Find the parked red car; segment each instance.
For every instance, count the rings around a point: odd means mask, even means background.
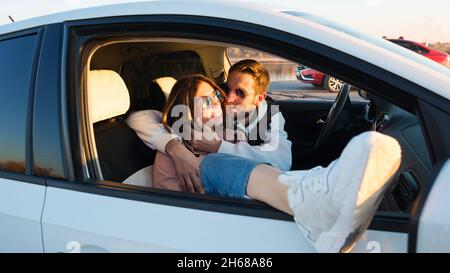
[[[322,86],[326,89],[331,92],[339,92],[343,88],[344,82],[331,76],[325,74],[321,72],[307,67],[302,65],[298,65],[296,69],[296,76],[300,81],[311,84],[318,87]]]
[[[318,87],[320,86],[325,88],[330,92],[339,92],[343,88],[344,82],[331,76],[325,74],[321,72],[307,67],[302,65],[298,65],[296,69],[296,78],[303,82],[311,84]],[[399,38],[400,39],[386,39],[388,40],[413,51],[424,56],[445,66],[450,68],[450,57],[447,53],[436,50],[428,47],[420,43]]]
[[[408,40],[400,39],[401,38],[397,39],[387,39],[390,41],[404,47],[424,56],[445,66],[449,68],[450,68],[450,57],[447,53],[436,50],[426,46],[420,43]]]

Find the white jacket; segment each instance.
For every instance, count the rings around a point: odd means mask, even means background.
[[[272,116],[270,127],[268,131],[268,136],[262,145],[256,146],[252,146],[248,143],[244,141],[240,141],[236,143],[232,143],[227,141],[222,141],[218,151],[220,153],[236,155],[260,162],[267,163],[283,171],[289,171],[292,163],[291,146],[291,141],[287,138],[288,136],[284,129],[285,120],[280,111],[279,112]],[[142,110],[130,114],[126,121],[129,127],[133,129],[144,143],[152,149],[165,153],[165,147],[168,142],[175,138],[179,138],[179,136],[168,132],[162,124],[162,112],[155,110]],[[247,130],[250,130],[257,123],[248,125]]]

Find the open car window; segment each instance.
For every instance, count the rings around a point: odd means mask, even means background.
[[[122,96],[130,98],[130,105],[101,120],[92,120],[91,125],[101,173],[104,180],[127,184],[130,180],[138,181],[130,184],[150,188],[154,184],[152,174],[156,151],[150,148],[127,125],[125,121],[129,114],[136,111],[154,110],[161,111],[164,107],[170,88],[164,91],[165,87],[156,80],[163,78],[172,78],[173,82],[187,75],[202,74],[211,78],[218,84],[224,84],[229,67],[240,60],[250,58],[261,62],[268,70],[271,80],[268,95],[276,101],[286,122],[284,129],[292,143],[292,169],[308,169],[318,165],[326,165],[339,155],[346,143],[354,136],[364,131],[375,129],[387,133],[404,140],[403,144],[407,153],[406,159],[414,163],[415,154],[426,152],[426,147],[417,117],[390,104],[375,102],[368,96],[362,96],[356,87],[352,87],[344,116],[330,142],[329,147],[319,158],[312,148],[330,108],[340,90],[331,91],[327,89],[325,81],[332,77],[313,69],[268,53],[245,47],[204,41],[200,42],[182,39],[152,42],[151,38],[143,43],[141,38],[139,44],[132,41],[122,41],[103,48],[93,54],[89,73],[104,73],[108,79],[112,77],[123,82]],[[397,177],[398,182],[389,192],[380,209],[386,211],[408,212],[429,169],[429,164],[417,162],[410,166],[406,164]],[[399,119],[405,124],[392,125]],[[308,82],[312,77],[319,82]],[[90,104],[91,110],[98,106]],[[405,195],[405,189],[412,190]]]

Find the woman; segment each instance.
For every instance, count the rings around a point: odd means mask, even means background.
[[[310,170],[281,173],[278,169],[265,164],[240,157],[226,154],[210,154],[202,158],[200,166],[200,178],[206,193],[235,198],[250,198],[267,203],[273,207],[294,216],[295,221],[302,232],[319,251],[329,252],[349,251],[356,241],[365,231],[382,198],[386,188],[399,166],[401,158],[400,146],[394,138],[375,132],[366,132],[355,137],[347,144],[340,157],[325,168],[319,166]],[[163,115],[163,122],[169,130],[179,119],[170,115],[177,104],[187,106],[189,112],[181,117],[191,130],[216,118],[222,119],[222,111],[221,98],[224,94],[213,82],[202,76],[193,76],[179,81],[173,88]],[[155,160],[153,177],[156,187],[177,190],[183,190],[170,158],[159,152]],[[197,119],[194,114],[196,106],[207,110]]]
[[[167,130],[180,136],[188,148],[187,140],[194,136],[194,132],[204,131],[213,123],[219,126],[223,123],[223,105],[225,94],[213,81],[202,75],[194,75],[180,80],[173,86],[165,108],[163,111],[162,121]],[[181,182],[177,175],[172,158],[163,153],[158,152],[155,159],[153,170],[153,183],[155,188],[179,191],[186,191],[185,184]],[[214,135],[210,133],[210,136],[218,137],[224,134]],[[197,154],[201,161],[204,155]],[[177,125],[184,125],[181,128]]]

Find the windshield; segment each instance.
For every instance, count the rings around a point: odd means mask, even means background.
[[[309,13],[298,11],[282,11],[283,13],[302,18],[347,34],[362,40],[369,42],[378,46],[396,53],[413,60],[424,65],[440,72],[450,77],[450,69],[416,53],[402,47],[396,44],[381,38],[364,33],[353,29],[346,26],[323,18]]]

